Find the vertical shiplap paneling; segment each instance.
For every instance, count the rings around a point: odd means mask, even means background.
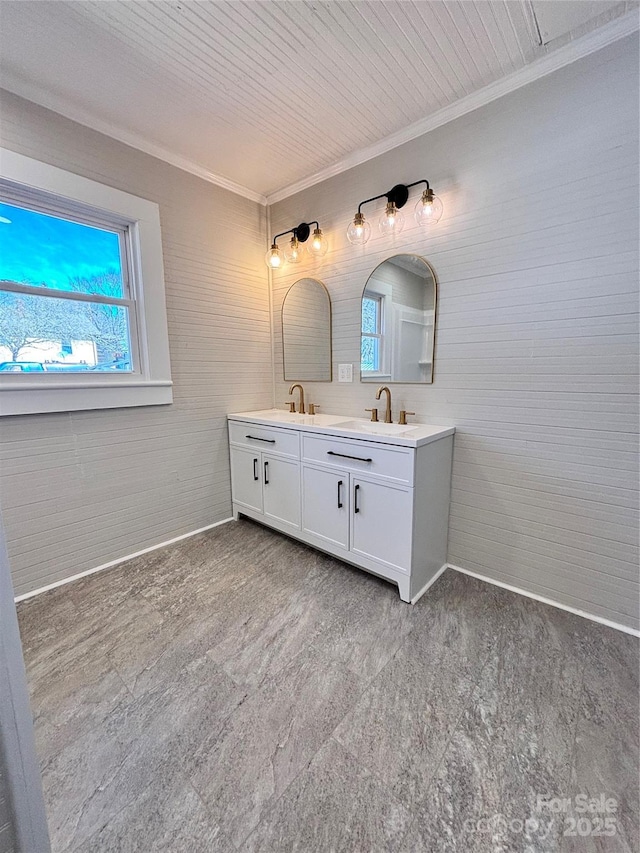
[[[368,275],[380,261],[398,251],[418,252],[431,262],[440,281],[434,384],[430,386],[393,385],[393,408],[417,411],[417,420],[457,426],[449,536],[449,562],[629,626],[638,627],[638,473],[638,68],[637,40],[631,37],[410,143],[271,207],[273,234],[304,220],[318,219],[329,235],[330,249],[322,264],[273,274],[276,402],[283,403],[287,390],[280,371],[282,339],[278,318],[283,295],[295,277],[313,275],[326,283],[332,298],[334,321],[334,363],[354,363],[355,384],[319,383],[309,386],[307,397],[320,403],[324,411],[364,416],[364,407],[373,405],[373,387],[358,383],[360,295]],[[365,207],[374,227],[371,240],[364,249],[348,245],[344,231],[360,200],[423,176],[430,180],[446,206],[442,221],[430,234],[422,233],[411,217],[415,198],[406,207],[407,224],[394,243],[379,236],[376,222],[383,208]]]
[[[229,468],[225,415],[230,411],[269,407],[272,397],[269,301],[263,257],[266,229],[264,208],[7,93],[2,97],[2,144],[6,147],[159,203],[161,216],[174,398],[173,406],[78,412],[1,419],[0,485],[15,591],[21,594],[225,518],[231,515]]]

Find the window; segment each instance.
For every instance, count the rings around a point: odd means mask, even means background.
[[[72,219],[35,209],[37,202],[32,194],[16,193],[4,188],[1,198],[25,196],[19,205],[0,201],[0,372],[13,371],[17,362],[41,363],[45,372],[102,372],[116,370],[131,372],[138,359],[135,349],[136,306],[131,297],[126,259],[130,240],[129,228],[109,222],[107,217],[102,225]]]
[[[172,399],[167,335],[158,205],[7,151],[0,151],[0,414],[9,414],[169,403]]]
[[[361,372],[381,372],[383,361],[383,296],[365,293],[362,302],[362,325],[361,348]]]

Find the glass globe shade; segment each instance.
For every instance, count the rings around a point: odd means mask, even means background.
[[[441,217],[443,212],[443,206],[441,201],[438,197],[434,196],[432,191],[425,191],[415,206],[415,218],[418,224],[428,226],[437,223]]]
[[[265,255],[265,261],[268,267],[272,269],[277,269],[283,265],[284,259],[283,254],[275,242]]]
[[[393,202],[387,204],[385,212],[379,222],[379,227],[382,234],[386,236],[391,236],[401,232],[404,226],[404,217]]]
[[[285,257],[288,263],[299,263],[302,255],[302,247],[296,237],[293,236],[285,251]]]
[[[347,236],[350,242],[355,245],[363,245],[368,241],[371,231],[371,226],[365,219],[363,214],[357,213],[347,230]]]
[[[308,252],[312,257],[319,258],[326,254],[328,247],[328,243],[326,238],[320,228],[316,228],[313,232],[308,245]]]

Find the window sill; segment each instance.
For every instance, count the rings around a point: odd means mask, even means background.
[[[95,380],[87,382],[58,381],[50,383],[44,381],[8,383],[0,387],[0,416],[47,413],[171,404],[173,400],[171,380],[158,380],[128,379],[123,378],[117,382],[112,380],[107,384]]]
[[[368,371],[361,371],[361,379],[364,381],[368,380],[373,381],[391,381],[391,374],[389,373],[372,372]]]

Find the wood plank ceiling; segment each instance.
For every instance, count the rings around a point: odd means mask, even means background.
[[[541,43],[531,4],[522,0],[443,1],[407,0],[295,0],[196,2],[70,0],[25,2],[5,0],[0,4],[0,44],[3,86],[73,116],[86,116],[88,125],[129,133],[257,193],[267,194],[308,176],[396,132],[529,63],[549,49]],[[592,15],[612,3],[590,3]]]

